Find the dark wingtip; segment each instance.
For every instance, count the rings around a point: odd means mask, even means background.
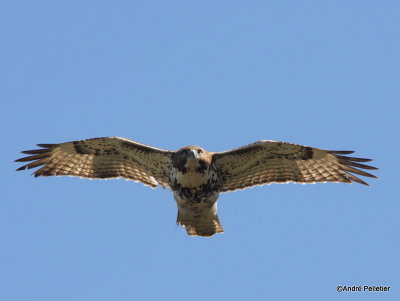
[[[367,182],[364,181],[352,174],[347,174],[348,179],[352,182],[355,182],[363,185],[370,186]]]
[[[15,170],[18,171],[25,170],[27,166],[28,165],[23,165],[25,166],[22,166]],[[15,162],[17,162],[16,160]]]
[[[377,167],[366,165],[358,162],[369,162],[373,160],[371,159],[362,158],[342,156],[353,153],[353,151],[329,151],[327,152],[335,156],[341,166],[341,169],[347,172],[347,176],[351,181],[359,183],[368,186],[370,185],[354,175],[355,174],[367,177],[373,178],[377,178],[377,176],[371,174],[364,171],[365,170],[378,170]]]
[[[329,150],[328,153],[340,155],[342,154],[346,155],[347,154],[351,154],[355,152],[353,151],[343,151]]]
[[[16,171],[22,171],[20,170],[30,169],[43,165],[47,164],[51,156],[54,147],[56,147],[60,144],[38,144],[38,146],[42,147],[46,147],[42,149],[30,150],[23,151],[20,153],[27,154],[30,156],[23,157],[15,160],[14,162],[26,162],[33,161],[16,169]]]
[[[27,154],[37,154],[51,152],[51,149],[47,148],[43,149],[29,150],[23,151],[20,153]]]
[[[59,144],[37,144],[37,146],[44,148],[53,148],[59,146]]]
[[[23,157],[25,158],[20,158],[13,161],[16,162],[20,162],[31,161],[26,159],[28,157]]]

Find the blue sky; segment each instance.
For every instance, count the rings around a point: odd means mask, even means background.
[[[0,300],[175,300],[399,300],[399,240],[398,157],[400,41],[399,3],[394,1],[193,1],[7,1],[0,5],[0,83],[2,144],[0,220]],[[210,151],[221,151],[264,139],[292,142],[327,149],[356,150],[359,157],[373,158],[379,179],[367,179],[371,186],[336,184],[299,185],[271,185],[220,195],[219,215],[226,232],[208,239],[188,237],[175,223],[177,210],[170,190],[153,190],[140,184],[122,180],[96,181],[62,177],[34,178],[27,172],[15,172],[19,151],[33,148],[38,143],[55,143],[101,136],[121,136],[172,151],[186,145],[199,145]],[[335,292],[338,285],[391,285],[391,292]]]

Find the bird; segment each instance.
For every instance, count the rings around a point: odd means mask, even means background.
[[[368,184],[355,175],[373,178],[377,177],[363,170],[376,170],[376,167],[362,164],[373,160],[347,156],[355,151],[342,151],[326,150],[292,143],[267,140],[262,140],[237,148],[221,152],[209,152],[198,146],[187,146],[175,151],[164,150],[121,137],[101,137],[55,144],[37,144],[40,149],[21,151],[28,156],[15,160],[17,162],[30,162],[16,169],[17,171],[41,167],[33,173],[35,177],[44,176],[77,176],[82,178],[99,179],[124,178],[155,188],[159,186],[163,188],[168,187],[172,192],[178,208],[177,224],[182,226],[190,236],[210,237],[217,233],[224,232],[217,213],[217,200],[221,193],[274,183],[299,183],[336,182]]]

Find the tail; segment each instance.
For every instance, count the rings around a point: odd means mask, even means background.
[[[210,237],[217,233],[222,233],[224,232],[220,222],[217,214],[210,210],[210,214],[202,214],[201,216],[185,215],[178,210],[177,223],[183,226],[182,227],[186,229],[188,235],[193,236],[197,236]]]

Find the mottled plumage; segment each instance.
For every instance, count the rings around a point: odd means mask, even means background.
[[[177,223],[182,225],[189,235],[209,236],[223,232],[217,213],[217,200],[220,193],[266,184],[294,182],[298,183],[339,182],[368,184],[353,174],[374,178],[376,177],[362,170],[367,169],[373,170],[377,168],[360,163],[372,160],[345,156],[353,151],[330,151],[289,143],[264,140],[225,152],[208,152],[199,146],[188,146],[176,151],[168,151],[141,144],[125,138],[115,137],[105,137],[55,144],[38,144],[41,149],[21,152],[30,156],[15,160],[19,162],[31,162],[17,169],[21,170],[42,167],[34,172],[35,177],[42,176],[78,176],[86,178],[126,178],[155,188],[159,185],[171,188],[178,207]]]

